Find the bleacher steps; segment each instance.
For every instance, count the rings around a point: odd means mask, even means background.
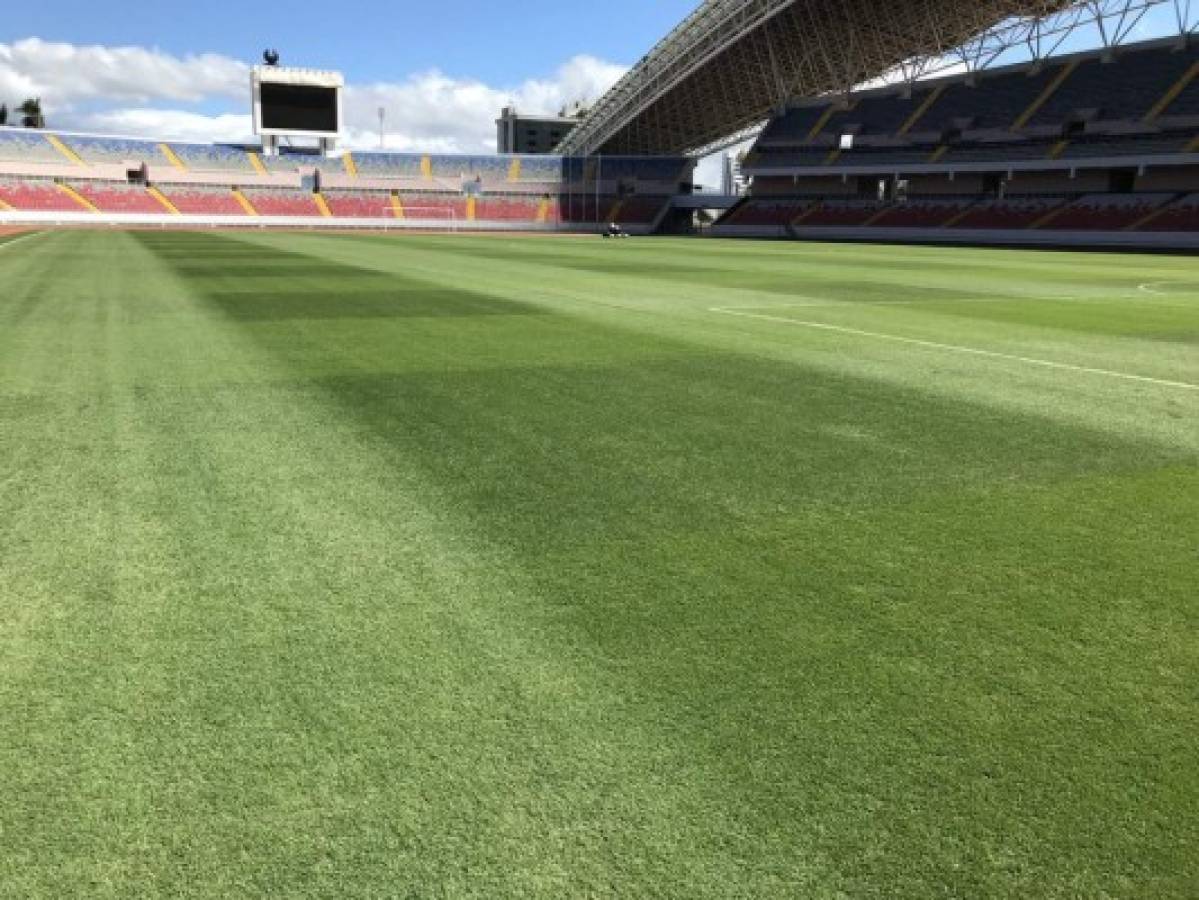
[[[330,209],[326,200],[320,192],[313,192],[312,197],[321,217],[331,218],[333,214]]]
[[[1072,206],[1072,201],[1066,201],[1050,210],[1027,226],[1028,230],[1038,230],[1050,224]]]
[[[604,218],[604,223],[619,222],[619,214],[624,204],[624,200],[617,199],[608,210]]]
[[[80,207],[94,213],[99,213],[100,211],[94,204],[70,186],[66,184],[56,182],[56,187],[64,194],[76,202]]]
[[[247,155],[252,166],[257,174],[264,176],[268,174],[267,170],[258,153],[251,151],[247,151]]]
[[[467,197],[466,208],[466,221],[475,221],[477,216],[477,198],[473,196]]]
[[[856,100],[849,105],[843,108],[838,102],[833,102],[828,105],[822,114],[814,124],[804,141],[810,143],[820,134],[831,119],[837,112],[852,110],[856,105]]]
[[[1152,222],[1171,209],[1179,198],[1187,195],[1182,194],[1159,206],[1123,229],[1126,231],[1137,231]]]
[[[510,183],[518,182],[520,179],[522,160],[518,157],[514,157],[510,163],[507,175],[507,181]]]
[[[1170,87],[1146,114],[1143,121],[1147,123],[1151,123],[1161,116],[1175,100],[1199,74],[1199,62],[1196,62]]]
[[[1079,60],[1070,60],[1022,113],[1014,121],[1010,127],[1010,131],[1018,131],[1026,126],[1029,122],[1044,105],[1057,91],[1079,66]]]
[[[1183,152],[1190,153],[1199,152],[1199,136],[1197,136],[1186,145]]]
[[[824,161],[823,165],[830,166],[836,163],[842,154],[842,151],[840,147],[836,147],[828,154]]]
[[[50,144],[62,155],[69,161],[76,165],[82,166],[86,165],[82,159],[76,152],[65,144],[57,135],[49,133],[43,133],[43,135]]]
[[[237,188],[232,188],[232,194],[235,200],[247,215],[255,217],[259,215],[249,199]]]
[[[894,208],[892,205],[888,204],[877,211],[869,217],[863,222],[861,227],[869,227],[874,225],[879,221]]]
[[[342,158],[344,170],[348,176],[357,178],[358,174],[356,163],[350,151],[347,151]]]
[[[935,163],[941,160],[948,152],[950,148],[948,144],[942,144],[928,157],[927,162],[929,165]]]
[[[790,227],[796,227],[803,223],[808,218],[822,208],[823,204],[819,201],[817,201],[789,222]]]
[[[956,226],[968,216],[975,208],[975,203],[970,203],[964,208],[955,213],[947,220],[938,227],[943,228],[952,228]]]
[[[427,155],[423,155],[421,158],[420,166],[422,178],[427,181],[431,181],[433,178],[432,165],[431,157]]]
[[[536,221],[539,223],[544,223],[549,221],[550,205],[550,201],[549,197],[543,197],[539,204],[536,216]]]
[[[390,204],[394,218],[399,219],[405,218],[405,215],[403,206],[399,196],[394,192],[390,194]]]
[[[187,167],[182,160],[168,144],[164,143],[159,143],[158,147],[160,151],[170,164],[179,170],[186,171]]]
[[[147,193],[152,197],[168,212],[174,215],[181,215],[176,206],[157,188],[153,186],[147,186]]]
[[[912,113],[896,132],[897,136],[903,136],[910,132],[948,88],[943,84],[937,86]]]
[[[1064,153],[1071,143],[1069,139],[1064,139],[1055,143],[1051,148],[1047,156],[1048,159],[1053,160],[1059,159]]]
[[[5,202],[4,200],[0,199],[0,211],[13,211],[13,207]]]

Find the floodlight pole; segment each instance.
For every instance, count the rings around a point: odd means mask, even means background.
[[[380,106],[377,110],[379,123],[379,147],[382,151],[385,147],[385,137],[384,124],[386,111],[384,107]]]

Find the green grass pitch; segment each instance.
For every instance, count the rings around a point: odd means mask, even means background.
[[[1199,883],[1199,264],[1187,257],[712,241],[79,232],[30,235],[0,247],[0,896],[453,897],[1195,897]]]

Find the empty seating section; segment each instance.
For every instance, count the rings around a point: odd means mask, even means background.
[[[966,142],[951,145],[946,155],[942,157],[942,161],[951,164],[955,163],[1042,159],[1049,157],[1059,140],[1030,140],[1026,141],[982,143]]]
[[[836,136],[851,131],[863,135],[894,135],[929,96],[930,89],[913,91],[910,99],[896,93],[862,97],[852,109],[838,111],[831,116],[822,131]]]
[[[984,200],[974,207],[957,223],[955,227],[986,229],[1012,229],[1027,228],[1033,225],[1057,208],[1062,206],[1069,201],[1069,197],[1062,195],[1047,195]]]
[[[728,225],[749,226],[784,227],[793,221],[817,201],[802,199],[749,199],[734,210],[731,215],[724,220]]]
[[[144,186],[117,182],[83,181],[71,181],[70,186],[103,213],[142,213],[160,214],[165,211],[155,198],[149,194]]]
[[[769,147],[757,147],[754,151],[757,157],[756,164],[762,167],[812,167],[825,165],[834,148],[830,146],[784,147],[767,146]]]
[[[1036,114],[1031,125],[1059,124],[1080,113],[1093,110],[1101,120],[1134,120],[1142,118],[1158,100],[1199,58],[1199,49],[1173,52],[1169,49],[1159,48],[1122,53],[1106,63],[1100,59],[1090,59],[1083,62]]]
[[[157,184],[158,188],[183,215],[204,215],[243,216],[245,212],[241,205],[237,202],[229,188],[205,185],[191,185]]]
[[[467,212],[467,200],[460,194],[421,192],[400,192],[399,197],[406,219],[441,220],[465,220]]]
[[[533,196],[510,195],[512,196],[492,196],[479,199],[476,206],[476,219],[483,221],[494,221],[498,222],[515,221],[531,222],[536,221],[542,202],[542,198]]]
[[[243,148],[222,145],[188,144],[171,143],[170,147],[187,168],[199,171],[228,171],[246,173],[253,173],[257,171],[253,166],[247,153]]]
[[[354,160],[359,174],[365,176],[390,178],[419,178],[422,174],[422,157],[418,154],[409,154],[374,152],[354,152]],[[342,165],[338,159],[338,166]]]
[[[563,167],[561,157],[539,157],[533,156],[531,157],[522,157],[519,174],[519,181],[546,183],[557,183],[562,179]]]
[[[277,173],[295,173],[298,169],[302,169],[306,172],[315,168],[324,168],[323,164],[328,160],[324,157],[312,154],[288,153],[283,153],[276,156],[259,155],[261,160],[268,172]],[[333,160],[335,167],[331,170],[339,174],[344,171],[341,159]]]
[[[465,181],[478,180],[485,184],[499,183],[507,179],[510,164],[508,159],[495,156],[443,156],[430,156],[432,175],[437,178],[458,179]]]
[[[389,218],[394,216],[390,191],[368,191],[324,190],[322,194],[333,215],[339,217],[374,218]]]
[[[1056,230],[1087,230],[1114,231],[1129,228],[1172,199],[1172,194],[1094,194],[1081,197],[1043,226]]]
[[[783,115],[772,120],[763,133],[759,141],[760,147],[779,142],[792,143],[804,141],[826,111],[827,104],[816,106],[797,107],[790,109]]]
[[[1088,158],[1128,156],[1169,153],[1181,153],[1195,136],[1193,132],[1134,135],[1089,135],[1073,139],[1063,154],[1063,158]]]
[[[802,223],[803,227],[859,226],[864,224],[875,216],[885,205],[879,201],[865,198],[857,198],[841,199],[826,199],[818,207],[805,217]]]
[[[58,188],[53,181],[42,179],[10,179],[0,175],[0,199],[15,209],[25,211],[68,212],[81,212],[82,208],[78,203]]]
[[[1163,117],[1188,117],[1199,118],[1199,77],[1195,77],[1187,85],[1172,101],[1165,109],[1162,114]]]
[[[1192,193],[1181,198],[1165,207],[1157,216],[1141,225],[1137,230],[1155,232],[1172,232],[1199,231],[1199,193]]]
[[[64,163],[66,158],[40,132],[9,128],[0,128],[0,160],[23,162]]]
[[[156,142],[129,139],[79,136],[62,137],[63,142],[87,164],[118,164],[132,162],[137,164],[160,161],[161,155]]]
[[[259,214],[266,216],[315,216],[320,214],[311,191],[270,188],[249,188],[241,191]]]
[[[1023,70],[992,75],[980,74],[974,87],[963,80],[949,86],[924,115],[914,129],[915,132],[941,132],[955,128],[972,129],[1007,129],[1029,108],[1059,73],[1059,66],[1045,66],[1038,74],[1032,75]]]
[[[904,227],[923,228],[944,226],[976,202],[976,198],[972,196],[965,197],[909,197],[906,201],[893,205],[870,224],[879,227]]]

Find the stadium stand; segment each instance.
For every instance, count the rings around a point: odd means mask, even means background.
[[[65,161],[63,155],[47,138],[44,133],[27,131],[14,128],[0,128],[0,160],[7,160],[16,162],[61,163]]]
[[[536,196],[524,195],[511,195],[507,196],[491,196],[480,198],[476,206],[476,219],[489,221],[513,221],[536,222],[543,205],[543,199]]]
[[[426,192],[399,192],[399,201],[404,211],[404,218],[409,219],[438,220],[453,219],[457,221],[467,221],[467,200],[461,194]]]
[[[228,186],[220,186],[192,184],[160,184],[156,186],[181,214],[200,216],[238,216],[245,215],[245,209],[237,202]]]
[[[15,210],[45,212],[79,212],[81,208],[80,203],[64,192],[53,180],[43,179],[11,179],[0,176],[0,199]]]
[[[163,207],[147,190],[144,186],[118,182],[88,181],[73,181],[68,185],[101,212],[122,213],[146,213],[157,214],[163,212]]]
[[[806,230],[914,229],[1089,234],[1194,228],[1192,197],[1199,186],[1199,45],[1165,40],[956,76],[916,84],[908,91],[889,87],[793,106],[771,120],[741,164],[742,173],[751,178],[751,195],[717,221],[715,233],[775,235]],[[842,148],[843,135],[853,135],[852,145]]]
[[[168,146],[188,170],[251,173],[257,172],[244,148],[225,145],[187,144],[171,142]]]
[[[359,175],[406,179],[421,178],[423,174],[422,155],[378,152],[355,152],[353,156]],[[338,166],[343,164],[338,160]]]
[[[957,197],[948,196],[944,197],[909,197],[901,203],[894,204],[881,212],[871,224],[880,227],[933,228],[943,226],[961,215],[978,201],[978,197],[970,196]]]
[[[1071,201],[1068,195],[1048,195],[985,199],[974,206],[954,225],[961,228],[988,229],[1023,229],[1033,227]]]
[[[314,216],[320,214],[311,191],[276,188],[244,188],[241,192],[260,216]]]
[[[355,191],[339,189],[323,190],[323,195],[333,216],[349,218],[357,217],[364,218],[393,218],[394,214],[390,191]]]
[[[1031,125],[1058,125],[1075,116],[1097,120],[1138,120],[1145,116],[1154,102],[1187,72],[1199,57],[1199,47],[1183,50],[1164,48],[1127,50],[1115,55],[1095,57],[1082,61],[1062,86],[1040,109],[1032,120]]]
[[[1145,219],[1148,215],[1175,198],[1173,194],[1091,194],[1080,197],[1042,226],[1056,230],[1086,230],[1113,231],[1126,229]]]
[[[153,142],[133,139],[94,137],[75,135],[62,137],[62,142],[86,164],[122,163],[133,162],[140,163],[158,156],[157,144]]]
[[[1153,232],[1188,232],[1199,231],[1199,193],[1193,193],[1180,198],[1173,203],[1159,208],[1157,211],[1133,226],[1138,230]]]

